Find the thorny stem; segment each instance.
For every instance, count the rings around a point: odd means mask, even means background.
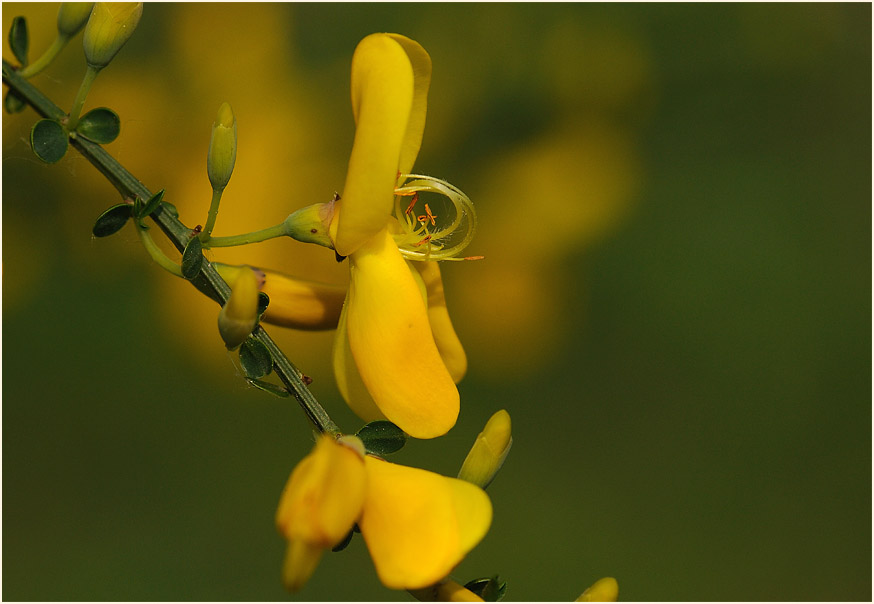
[[[284,385],[297,400],[307,416],[320,432],[339,433],[339,429],[305,385],[303,375],[276,345],[260,325],[253,334],[271,352],[274,370]],[[151,199],[153,193],[99,145],[72,135],[69,143],[95,166],[119,192],[123,198]],[[13,90],[43,117],[59,120],[65,117],[65,113],[35,87],[17,73],[11,64],[2,60],[2,81]],[[203,260],[199,274],[190,282],[200,291],[223,306],[230,294],[230,288],[217,272],[211,263]],[[168,207],[162,204],[151,216],[175,247],[182,252],[192,233],[191,229],[180,222]]]

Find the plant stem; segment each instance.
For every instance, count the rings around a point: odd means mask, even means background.
[[[47,67],[61,51],[69,40],[69,37],[58,34],[50,47],[45,51],[41,57],[18,72],[24,78],[31,78]]]
[[[284,385],[296,399],[314,426],[321,432],[339,433],[339,429],[308,389],[303,380],[304,376],[291,362],[272,340],[260,325],[253,335],[266,346],[272,355],[274,370]],[[123,198],[132,198],[150,199],[154,194],[99,145],[78,137],[71,137],[70,144],[95,166],[119,192]],[[63,111],[31,84],[17,73],[7,61],[2,60],[3,82],[13,90],[42,116],[53,119],[61,119],[65,115]],[[175,247],[182,253],[191,236],[192,230],[179,221],[167,205],[161,205],[151,216]],[[222,306],[230,295],[230,289],[209,261],[203,261],[198,276],[191,280],[196,288]]]
[[[71,110],[69,120],[66,127],[70,131],[75,130],[78,123],[79,117],[88,93],[96,77],[100,70],[99,68],[88,65],[84,76]]]
[[[200,236],[201,241],[205,242],[209,241],[211,233],[214,227],[216,221],[221,198],[222,197],[223,189],[215,189],[214,187],[206,223]]]
[[[155,243],[148,228],[135,224],[135,227],[145,248],[155,262],[160,266],[175,276],[184,278],[180,265],[172,261],[164,253]]]
[[[260,230],[244,234],[234,236],[218,237],[212,237],[203,242],[206,247],[229,247],[261,242],[274,238],[284,236],[288,234],[285,226],[285,221],[276,225]]]

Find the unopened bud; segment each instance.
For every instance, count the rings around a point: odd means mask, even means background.
[[[477,438],[466,458],[459,473],[458,478],[485,488],[488,486],[502,466],[512,445],[511,426],[511,420],[507,411],[501,409],[491,417],[482,431]]]
[[[97,2],[94,6],[85,29],[83,44],[87,63],[92,67],[100,69],[107,65],[132,35],[142,16],[143,6],[142,2],[136,3]]]
[[[287,235],[299,241],[321,245],[330,249],[335,249],[329,234],[329,229],[334,213],[334,201],[330,202],[314,204],[300,209],[288,216],[285,221],[285,231]]]
[[[575,601],[580,602],[615,602],[618,598],[618,583],[615,578],[609,577],[605,577],[597,581],[590,587],[583,592]]]
[[[68,38],[73,36],[77,33],[84,27],[88,20],[94,3],[90,2],[62,2],[59,9],[57,19],[57,28],[60,35]]]
[[[221,191],[227,186],[234,168],[237,143],[236,124],[234,115],[230,105],[226,101],[220,107],[213,125],[208,154],[207,170],[210,182],[214,190]]]
[[[220,312],[218,319],[219,332],[229,350],[233,350],[240,346],[254,330],[257,318],[260,283],[258,277],[254,271],[247,269],[239,272],[231,288],[231,294]]]

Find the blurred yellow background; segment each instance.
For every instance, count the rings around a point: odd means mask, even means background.
[[[106,149],[153,191],[163,188],[187,225],[203,224],[211,195],[204,165],[212,120],[224,100],[235,109],[239,140],[235,172],[224,195],[215,235],[231,235],[263,228],[342,189],[354,128],[349,101],[349,62],[357,41],[373,31],[394,31],[415,38],[430,52],[434,66],[426,131],[416,170],[460,186],[476,203],[481,228],[467,252],[485,260],[443,265],[449,309],[470,358],[458,427],[438,441],[413,442],[393,460],[453,475],[490,413],[505,407],[514,419],[514,450],[490,492],[496,510],[491,532],[455,573],[460,582],[497,573],[509,581],[508,600],[571,600],[601,575],[617,576],[625,600],[867,600],[871,594],[870,320],[871,8],[867,5],[338,4],[147,4],[136,34],[96,81],[84,109],[108,105],[122,117],[122,135]],[[71,150],[57,166],[41,165],[28,148],[35,113],[3,115],[4,600],[272,600],[289,598],[278,582],[283,543],[273,530],[272,513],[288,472],[312,444],[307,423],[294,404],[248,388],[216,332],[218,306],[150,262],[130,226],[108,240],[91,238],[92,221],[119,196],[89,163]],[[259,265],[323,282],[344,283],[349,270],[327,250],[285,239],[210,252],[211,260]],[[379,587],[360,538],[346,552],[328,555],[298,600],[410,599]],[[342,404],[329,367],[332,334],[270,330],[297,367],[315,379],[311,389],[345,431],[361,424]],[[80,35],[33,83],[68,110],[84,72]],[[3,3],[4,32],[17,14],[28,19],[32,61],[52,41],[58,4]]]

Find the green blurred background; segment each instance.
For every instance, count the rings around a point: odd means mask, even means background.
[[[481,229],[468,252],[487,259],[443,267],[450,310],[471,358],[458,426],[443,439],[411,444],[393,460],[453,475],[490,413],[505,407],[514,420],[514,448],[490,492],[496,512],[490,533],[454,573],[462,581],[498,573],[509,581],[508,600],[571,600],[601,576],[616,576],[623,600],[871,600],[871,6],[867,4],[301,4],[148,4],[134,37],[97,80],[85,107],[112,106],[122,117],[122,135],[108,149],[152,190],[165,189],[188,225],[204,222],[210,192],[204,165],[211,124],[221,101],[232,103],[239,129],[237,164],[215,232],[223,236],[277,223],[293,210],[341,191],[353,132],[348,80],[350,57],[359,39],[377,30],[405,33],[427,48],[434,64],[428,123],[416,170],[447,179],[471,195],[478,207]],[[53,167],[40,164],[28,150],[28,132],[37,117],[31,109],[3,120],[3,600],[288,600],[278,580],[284,544],[273,528],[274,505],[290,470],[313,444],[305,417],[293,404],[248,388],[214,328],[218,307],[149,262],[130,226],[110,239],[92,240],[89,229],[100,211],[119,200],[115,191],[74,151]],[[326,555],[300,600],[411,600],[379,585],[360,537],[343,553]],[[213,254],[216,260],[256,263],[308,278],[342,283],[348,270],[323,249],[286,240]],[[333,334],[300,334],[271,329],[285,351],[314,381],[312,389],[345,431],[361,425],[342,404],[326,361]],[[68,109],[84,69],[79,36],[52,67],[32,81]],[[4,33],[16,14],[29,18],[33,60],[53,39],[56,4],[2,4]]]

